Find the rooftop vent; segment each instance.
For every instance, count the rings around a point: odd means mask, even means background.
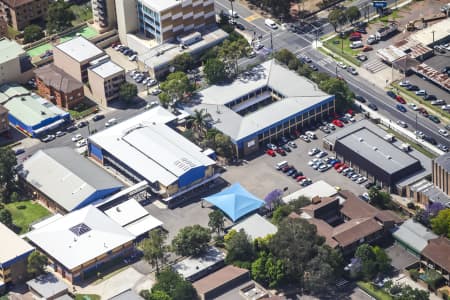
[[[375,146],[374,145],[372,149],[375,151],[379,149]]]
[[[359,137],[358,140],[359,142],[363,142],[365,140],[363,138]]]
[[[392,159],[392,158],[389,154],[387,157],[388,160]]]

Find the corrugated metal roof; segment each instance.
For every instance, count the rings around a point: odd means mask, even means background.
[[[402,224],[393,234],[393,237],[398,240],[399,240],[408,245],[412,248],[418,253],[419,253],[427,246],[428,240],[433,239],[439,237],[424,226],[417,222],[414,222],[411,218]]]
[[[0,235],[2,244],[0,254],[0,264],[5,264],[19,256],[32,251],[34,248],[29,244],[17,235],[15,233],[2,223],[0,223]]]

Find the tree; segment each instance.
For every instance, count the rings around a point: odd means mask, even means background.
[[[350,6],[345,10],[345,14],[349,22],[353,25],[353,22],[357,20],[361,17],[361,14],[358,7],[354,6]]]
[[[13,151],[9,148],[0,148],[0,185],[1,201],[4,203],[8,203],[10,200],[10,196],[13,191],[16,187],[16,183],[15,179],[17,173],[15,167],[17,164],[17,160],[15,155]]]
[[[190,54],[188,53],[185,53],[178,55],[172,60],[171,64],[175,69],[176,71],[180,71],[185,72],[188,70],[192,69],[194,66],[194,60]]]
[[[311,204],[311,199],[305,196],[299,196],[298,198],[289,202],[289,206],[291,207],[293,211],[297,213],[301,213],[301,208],[302,208],[310,204]]]
[[[47,257],[37,251],[33,251],[28,258],[27,272],[31,275],[33,276],[37,276],[43,273],[48,262]]]
[[[5,208],[1,209],[0,210],[0,222],[4,224],[6,226],[11,229],[13,229],[14,225],[13,224],[12,216],[10,212],[10,211]]]
[[[272,254],[267,254],[266,252],[262,252],[258,258],[252,263],[251,270],[252,277],[258,282],[260,282],[267,286],[271,288],[277,287],[278,285],[282,283],[285,278],[285,268],[284,263],[282,260],[274,258]]]
[[[249,236],[245,232],[242,228],[240,231],[235,231],[232,235],[231,233],[229,238],[225,238],[225,246],[227,251],[227,255],[225,261],[229,264],[235,263],[241,261],[252,261],[255,256],[255,251],[254,246],[251,241]]]
[[[150,297],[151,297],[158,292],[162,292],[166,294],[171,298],[168,299],[185,300],[195,300],[199,298],[197,293],[195,289],[190,282],[185,280],[176,272],[171,269],[166,269],[157,274],[157,282],[152,288]],[[161,300],[166,298],[156,299]]]
[[[218,53],[218,57],[223,61],[229,77],[233,77],[237,75],[239,70],[238,65],[238,59],[248,54],[251,50],[248,42],[244,39],[241,38],[234,41],[231,41],[228,39],[224,41],[219,49]]]
[[[343,111],[350,107],[353,103],[354,95],[349,88],[346,82],[337,78],[332,77],[325,80],[319,82],[319,88],[325,92],[329,94],[335,95],[335,105],[337,111]]]
[[[44,32],[41,27],[35,24],[32,24],[25,27],[24,32],[24,43],[28,43],[40,40],[42,38],[45,36]]]
[[[71,21],[75,20],[75,16],[70,7],[70,3],[63,0],[58,0],[54,2],[51,2],[48,7],[47,18],[47,30],[49,34],[60,32],[68,28],[72,27]]]
[[[208,121],[211,117],[211,115],[204,109],[199,110],[195,109],[192,115],[190,115],[187,119],[188,124],[192,124],[191,125],[195,131],[201,135],[203,135],[208,125]]]
[[[148,298],[145,299],[147,300],[172,300],[172,299],[168,294],[163,291],[160,291],[158,290],[154,292],[150,294],[149,294]]]
[[[205,64],[204,70],[205,76],[209,84],[214,84],[225,81],[227,78],[227,74],[225,68],[225,64],[220,60],[216,58],[211,58],[213,59],[208,59]]]
[[[160,229],[155,229],[157,230],[153,230],[149,233],[149,237],[141,241],[140,245],[142,249],[143,253],[144,259],[148,262],[154,267],[156,267],[156,274],[159,274],[160,270],[160,265],[166,262],[166,253],[168,249],[165,245],[165,241],[167,237],[167,233]]]
[[[175,253],[179,255],[186,256],[198,256],[204,253],[208,247],[208,244],[211,239],[211,235],[210,230],[199,225],[195,223],[195,225],[182,228],[175,237],[172,241],[172,247]]]
[[[163,92],[158,95],[160,103],[161,103],[161,105],[167,108],[169,105],[171,101],[169,94],[165,92]]]
[[[431,220],[431,224],[433,232],[439,235],[444,235],[448,237],[450,237],[450,209],[442,209],[437,215],[437,216],[432,219]]]
[[[370,203],[380,208],[384,209],[389,208],[391,207],[392,199],[391,195],[388,193],[380,190],[374,187],[369,190],[369,195]]]
[[[130,102],[137,96],[138,90],[136,85],[132,83],[126,82],[124,82],[120,85],[119,90],[119,97],[128,103]]]
[[[341,19],[342,19],[344,14],[342,10],[340,9],[333,9],[328,15],[328,22],[333,26],[335,33],[337,30],[337,28],[340,23],[341,25]]]
[[[218,155],[230,159],[233,157],[234,150],[233,152],[233,145],[229,136],[219,132],[215,134],[214,139],[215,149]]]
[[[297,60],[296,56],[290,51],[284,48],[278,51],[274,54],[274,58],[283,64],[286,65],[292,60]]]
[[[390,269],[390,264],[391,260],[388,256],[383,249],[377,246],[371,246],[367,244],[361,244],[357,249],[355,253],[355,257],[359,259],[361,263],[361,274],[365,280],[369,280],[374,278],[379,274],[383,274],[387,273]]]
[[[270,210],[272,210],[276,208],[281,202],[281,198],[283,194],[283,191],[279,189],[274,189],[276,190],[272,190],[269,194],[268,193],[264,199],[266,208]]]
[[[225,217],[223,213],[219,210],[215,210],[211,212],[210,212],[208,216],[209,216],[209,220],[208,225],[211,229],[213,231],[218,233],[216,234],[220,236],[220,233],[224,230],[225,224]]]
[[[190,93],[194,91],[194,88],[190,82],[189,79],[185,73],[179,71],[170,74],[165,81],[160,84],[161,90],[167,93],[171,102],[175,103],[175,102],[184,100]]]

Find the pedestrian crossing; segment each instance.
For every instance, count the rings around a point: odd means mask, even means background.
[[[376,73],[388,67],[387,66],[387,65],[380,60],[378,59],[374,59],[370,61],[369,61],[363,65],[364,67],[372,73]]]

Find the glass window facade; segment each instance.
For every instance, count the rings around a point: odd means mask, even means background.
[[[140,32],[144,34],[148,37],[155,38],[159,44],[162,42],[161,23],[159,13],[154,11],[143,4],[142,1],[137,1],[137,8],[139,24],[139,28]]]

